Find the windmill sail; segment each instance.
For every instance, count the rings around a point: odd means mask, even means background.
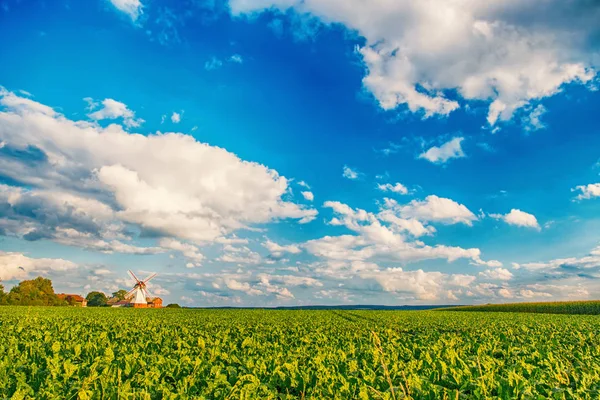
[[[111,299],[113,307],[123,307],[146,308],[162,308],[162,298],[152,296],[148,290],[147,283],[158,275],[155,272],[143,280],[139,280],[132,270],[128,271],[135,283],[132,289],[125,295],[123,300],[118,301]]]

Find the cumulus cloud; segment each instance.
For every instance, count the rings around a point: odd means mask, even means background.
[[[408,194],[408,189],[403,184],[399,183],[391,184],[392,183],[387,183],[385,184],[377,184],[377,188],[382,191],[390,191],[395,193],[404,194]]]
[[[205,257],[200,251],[198,247],[188,243],[184,243],[175,239],[169,238],[164,238],[159,241],[160,246],[165,249],[179,252],[188,260],[187,267],[196,267],[200,266]]]
[[[491,126],[499,120],[509,120],[516,110],[540,99],[558,93],[564,84],[573,82],[584,83],[592,80],[599,63],[596,38],[599,30],[600,7],[597,3],[584,0],[566,3],[558,0],[507,1],[497,0],[484,2],[468,0],[446,2],[432,1],[416,1],[308,0],[230,0],[230,7],[233,14],[260,12],[274,7],[284,12],[291,8],[299,14],[316,15],[324,24],[339,23],[366,39],[358,49],[367,70],[362,83],[375,97],[383,109],[391,109],[404,104],[413,112],[421,112],[425,117],[433,115],[447,115],[459,107],[459,102],[447,96],[454,89],[465,101],[480,100],[489,103],[488,121]]]
[[[284,253],[299,254],[302,250],[296,245],[280,245],[268,239],[261,245],[269,251],[272,257],[277,258],[281,258]]]
[[[60,272],[65,271],[72,270],[77,268],[77,264],[67,260],[62,259],[40,258],[31,258],[21,253],[0,251],[0,280],[25,279],[35,274],[45,274],[52,271]]]
[[[326,236],[319,239],[309,240],[303,245],[310,254],[327,259],[357,261],[380,260],[396,261],[408,263],[431,259],[445,259],[450,262],[463,258],[468,259],[479,265],[485,263],[481,258],[481,251],[475,248],[467,249],[442,245],[429,246],[419,241],[409,240],[402,234],[402,230],[413,230],[417,232],[422,229],[431,234],[435,230],[429,230],[422,225],[418,227],[410,220],[403,226],[389,218],[374,214],[361,209],[354,209],[340,202],[329,201],[324,203],[324,207],[330,208],[334,211],[335,217],[331,219],[330,224],[344,226],[357,234],[353,235]],[[420,218],[424,216],[426,220],[437,220],[449,223],[461,222],[470,224],[470,216],[458,204],[454,203],[459,213],[443,212],[418,212],[417,202],[408,207]]]
[[[600,246],[594,249],[587,255],[579,258],[575,257],[564,258],[556,259],[546,262],[514,263],[513,266],[516,269],[524,268],[531,271],[550,272],[560,272],[564,274],[578,274],[586,269],[589,272],[595,269],[600,269]]]
[[[356,180],[359,178],[361,174],[357,170],[353,169],[346,165],[345,164],[343,168],[343,172],[342,176],[348,179],[352,180]]]
[[[301,193],[305,199],[309,201],[313,201],[314,199],[314,194],[312,192],[308,191],[302,191]]]
[[[75,230],[101,239],[128,240],[125,224],[135,224],[147,235],[171,237],[202,244],[251,226],[289,218],[305,223],[314,219],[318,211],[282,199],[288,190],[288,180],[276,171],[257,163],[245,161],[224,149],[196,141],[193,137],[178,133],[141,135],[127,132],[115,123],[105,128],[85,121],[72,121],[48,107],[3,90],[0,94],[0,140],[9,149],[18,150],[20,157],[0,157],[0,174],[31,188],[24,192],[13,188],[4,191],[4,202],[12,206],[2,211],[11,215],[2,222],[15,225],[21,220],[32,226],[12,227],[22,234],[47,235],[43,228],[49,228],[51,237],[57,237],[58,228]],[[36,202],[36,210],[52,207],[48,212],[28,213],[13,205]],[[62,217],[57,220],[48,218],[56,212]]]
[[[491,279],[494,280],[509,280],[513,278],[513,274],[508,270],[504,268],[496,268],[494,269],[489,269],[483,272],[480,272],[479,275],[485,278]]]
[[[465,138],[459,137],[450,140],[439,147],[434,146],[430,148],[426,151],[419,155],[419,158],[425,159],[433,163],[442,164],[453,158],[461,158],[466,157],[462,149],[461,144],[464,139]]]
[[[171,121],[176,124],[180,122],[181,120],[181,114],[174,111],[171,117]]]
[[[461,223],[470,226],[478,219],[467,207],[452,200],[447,198],[442,198],[435,195],[431,195],[422,200],[414,200],[404,206],[398,206],[399,213],[405,218],[414,218],[421,221],[434,222],[439,222],[445,224],[454,224]]]
[[[597,197],[600,197],[600,183],[594,183],[596,184],[581,185],[571,190],[577,192],[582,192],[576,196],[576,200],[580,200],[589,199]]]
[[[534,131],[546,128],[545,124],[542,122],[541,118],[548,110],[542,105],[540,104],[527,114],[527,115],[523,117],[522,122],[525,130],[530,131]]]
[[[127,107],[124,103],[111,99],[106,99],[101,102],[102,107],[96,111],[93,112],[87,115],[92,119],[96,120],[115,119],[122,118],[124,125],[129,128],[139,127],[145,121],[140,118],[135,118],[135,113]],[[93,109],[97,108],[100,104],[94,103],[92,99],[89,108]],[[90,101],[89,98],[84,99]]]
[[[293,299],[295,295],[285,286],[296,287],[317,287],[322,285],[317,279],[283,275],[277,275],[265,273],[255,274],[252,272],[238,272],[233,273],[229,272],[215,273],[206,273],[198,275],[187,275],[188,279],[196,280],[196,286],[200,287],[202,293],[212,293],[209,295],[202,294],[207,297],[216,297],[222,301],[233,298],[232,293],[240,292],[251,298],[259,296],[265,298],[269,297],[280,300],[286,300]]]
[[[135,22],[143,12],[143,5],[140,0],[110,0],[113,6],[118,10],[126,14]]]
[[[242,246],[238,247],[230,245],[225,245],[223,249],[224,251],[222,255],[216,259],[217,261],[239,265],[244,265],[248,264],[255,265],[260,263],[263,261],[260,255],[252,250],[246,246]]]
[[[404,299],[429,303],[438,301],[442,299],[450,299],[454,300],[475,282],[476,276],[461,274],[448,274],[436,271],[424,271],[420,269],[411,271],[400,268],[385,268],[376,263],[359,261],[329,261],[325,263],[316,263],[312,267],[318,275],[322,275],[330,279],[338,278],[344,281],[343,288],[353,291],[360,291],[365,289],[393,294],[395,298],[399,297]],[[342,297],[344,291],[328,289],[318,293],[318,297]]]
[[[512,209],[509,213],[505,215],[497,214],[490,214],[491,218],[499,219],[504,221],[508,224],[523,227],[532,228],[538,230],[542,230],[535,216],[517,209]]]

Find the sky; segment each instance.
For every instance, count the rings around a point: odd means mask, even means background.
[[[100,0],[80,1],[0,0],[0,278],[6,290],[24,279],[42,276],[52,279],[56,291],[83,294],[96,289],[108,294],[134,285],[126,270],[142,276],[159,273],[149,287],[151,294],[185,306],[259,306],[365,304],[464,304],[597,299],[600,291],[600,30],[600,3],[587,0],[398,1],[372,0]]]

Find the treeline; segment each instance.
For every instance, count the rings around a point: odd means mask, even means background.
[[[6,294],[4,286],[0,283],[0,305],[48,306],[65,306],[76,305],[72,298],[62,299],[54,292],[53,284],[51,280],[43,277],[38,277],[31,280],[25,280],[16,285]],[[103,292],[93,291],[87,294],[86,299],[88,307],[103,307],[108,306],[108,300],[112,298],[118,301],[124,300],[127,293],[124,289],[113,293],[109,299]],[[168,304],[167,308],[179,308],[178,304]]]
[[[43,277],[39,277],[32,280],[26,280],[22,281],[11,289],[7,294],[5,291],[4,286],[0,283],[0,305],[14,305],[37,306],[64,306],[75,305],[75,303],[71,298],[65,299],[61,299],[54,291],[53,285],[51,280]],[[88,306],[95,307],[107,306],[108,297],[102,292],[92,291],[86,297]],[[127,293],[124,289],[116,292],[112,295],[119,300],[124,299]]]
[[[20,305],[43,306],[65,306],[69,304],[66,301],[59,298],[54,291],[51,280],[41,277],[31,280],[25,280],[16,285],[7,293],[5,293],[4,286],[0,283],[0,305]]]
[[[545,302],[516,303],[498,304],[490,304],[470,306],[464,306],[441,309],[441,311],[458,311],[467,312],[471,311],[490,312],[512,312],[535,313],[558,314],[600,315],[600,301],[596,300],[588,301]]]

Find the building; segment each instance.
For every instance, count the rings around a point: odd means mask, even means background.
[[[87,300],[83,297],[79,295],[75,294],[70,294],[60,293],[62,294],[57,294],[57,297],[62,300],[66,301],[70,306],[81,307],[86,307],[87,305]]]
[[[147,305],[148,303],[148,308],[162,308],[163,306],[162,298],[156,297],[155,298],[149,299]]]
[[[122,307],[145,308],[163,308],[163,303],[161,298],[155,297],[156,298],[149,299],[145,302],[137,302],[131,301],[135,299],[127,299],[123,300],[113,299],[109,300],[107,304],[112,307]]]

